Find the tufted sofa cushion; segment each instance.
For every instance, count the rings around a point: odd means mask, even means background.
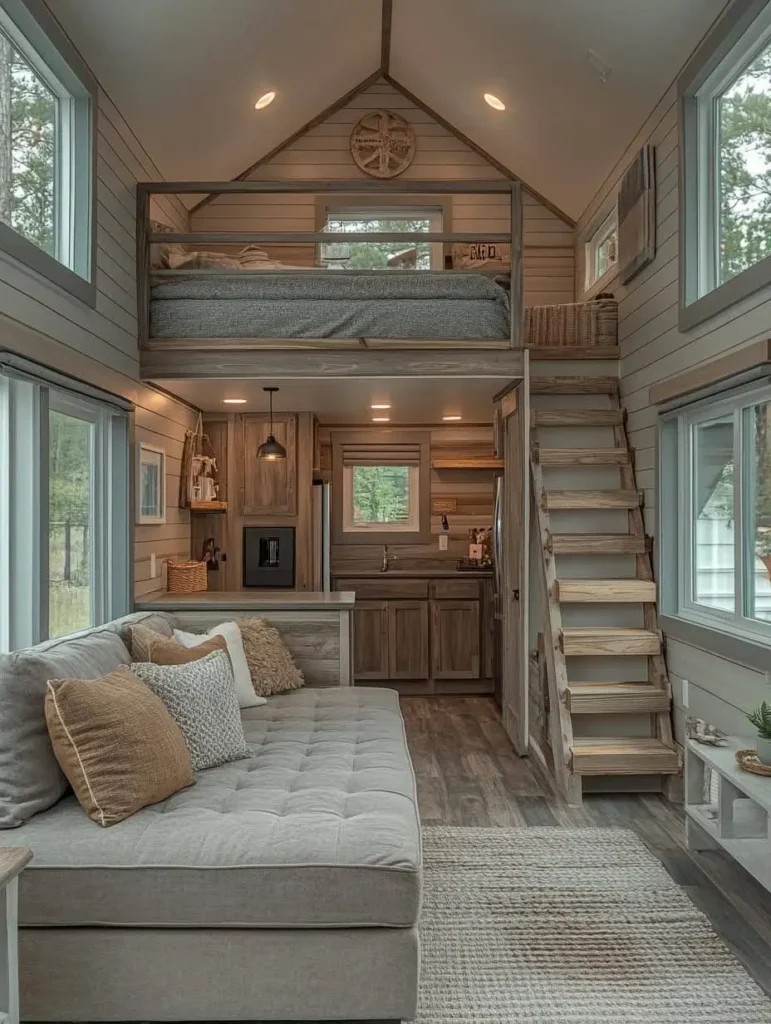
[[[414,780],[396,693],[386,689],[331,688],[302,690],[271,698],[267,705],[246,710],[243,717],[251,757],[200,773],[196,785],[105,830],[95,827],[71,796],[28,822],[14,836],[15,843],[33,848],[34,858],[21,883],[20,923],[27,926],[248,927],[412,926],[418,919],[420,896],[420,835]]]

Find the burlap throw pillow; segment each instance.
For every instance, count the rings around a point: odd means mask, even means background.
[[[198,660],[215,651],[228,650],[225,638],[219,635],[214,636],[196,647],[188,648],[175,639],[168,638],[140,624],[130,627],[130,646],[132,657],[135,662],[149,662],[161,665],[175,665],[186,664]]]
[[[239,621],[245,653],[255,692],[262,696],[268,696],[293,690],[301,687],[305,684],[303,674],[297,667],[290,652],[282,640],[278,631],[264,620],[256,617]]]
[[[161,801],[194,782],[190,757],[183,733],[160,699],[126,667],[121,667],[96,680],[65,679],[48,681],[45,702],[45,717],[55,755],[77,798],[90,818],[104,827],[120,822],[145,806]]]

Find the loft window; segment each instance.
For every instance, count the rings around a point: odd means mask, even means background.
[[[112,404],[81,395],[11,368],[7,374],[0,372],[0,650],[12,650],[94,626],[126,613],[129,609],[129,425],[126,411]]]
[[[95,87],[90,75],[41,0],[0,0],[0,248],[24,265],[92,305],[95,297],[93,282],[93,128]]]
[[[587,291],[592,288],[615,271],[618,259],[618,217],[616,205],[591,234],[585,245],[585,265],[586,269],[585,290]]]
[[[723,18],[684,72],[680,82],[682,135],[681,142],[684,164],[681,193],[685,229],[681,236],[682,291],[681,296],[681,326],[685,329],[712,316],[768,284],[771,265],[771,5],[765,0],[755,0]]]
[[[662,417],[660,461],[661,527],[662,536],[661,581],[666,594],[667,613],[695,624],[771,644],[771,386],[767,385],[699,403],[684,411]]]
[[[443,265],[442,243],[412,243],[396,241],[368,242],[322,243],[319,254],[322,265],[332,269],[387,269],[418,270],[441,269]],[[443,210],[439,208],[422,208],[414,206],[396,207],[353,206],[327,208],[323,225],[324,232],[393,234],[398,233],[439,232],[443,230]]]

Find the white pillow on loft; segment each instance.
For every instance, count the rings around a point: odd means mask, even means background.
[[[240,630],[235,620],[212,627],[204,634],[195,634],[182,631],[174,628],[174,638],[187,648],[196,647],[211,637],[217,635],[222,636],[225,640],[233,671],[238,702],[241,709],[263,705],[268,702],[265,698],[257,695],[253,687]]]

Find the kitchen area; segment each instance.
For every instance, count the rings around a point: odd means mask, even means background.
[[[489,377],[477,379],[290,381],[192,381],[168,382],[181,397],[203,408],[205,447],[215,465],[205,501],[191,507],[191,558],[207,562],[207,602],[245,600],[295,593],[353,595],[350,659],[352,682],[357,685],[392,687],[404,695],[492,695],[500,702],[501,660],[500,541],[505,518],[502,497],[505,459],[494,432],[501,405],[494,400],[507,382]]]

